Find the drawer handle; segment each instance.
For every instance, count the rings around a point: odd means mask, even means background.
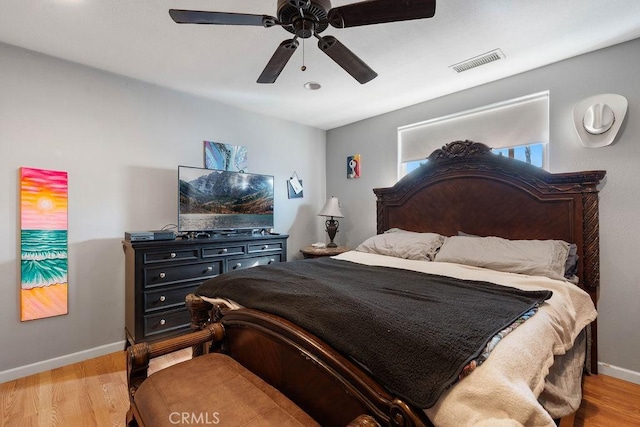
[[[175,258],[176,257],[176,253],[170,253],[170,258]]]
[[[275,262],[275,259],[271,258],[273,259],[270,259],[268,263],[270,264]]]
[[[269,249],[269,245],[264,245],[262,248],[262,250],[266,250]]]
[[[166,321],[165,319],[161,319],[159,323],[161,325],[165,325]]]
[[[160,278],[163,279],[167,276],[166,275],[164,272],[161,272],[159,275]]]
[[[213,271],[213,267],[212,266],[208,266],[206,269],[206,272],[210,272]]]
[[[221,251],[222,254],[223,252],[223,254],[228,252],[228,249],[227,248],[223,248]]]
[[[237,263],[234,267],[234,269],[236,269],[242,267],[242,264],[241,263]]]
[[[159,301],[162,302],[164,302],[166,299],[167,298],[163,295],[159,297]]]

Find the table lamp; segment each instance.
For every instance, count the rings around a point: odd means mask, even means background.
[[[330,239],[330,243],[326,247],[333,248],[338,247],[334,240],[335,236],[338,230],[339,222],[333,218],[342,218],[344,217],[340,210],[338,198],[332,196],[330,199],[328,199],[321,211],[317,214],[320,216],[331,217],[325,221],[326,231]]]

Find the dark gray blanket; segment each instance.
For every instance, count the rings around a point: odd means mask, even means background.
[[[432,407],[444,390],[454,383],[463,367],[479,355],[490,338],[533,307],[551,296],[551,291],[526,292],[485,282],[463,280],[386,267],[372,267],[329,258],[280,263],[222,274],[203,283],[196,292],[200,296],[228,298],[244,306],[275,314],[291,321],[317,336],[364,368],[391,392],[422,408]]]

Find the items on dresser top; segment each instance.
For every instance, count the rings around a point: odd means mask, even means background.
[[[173,240],[176,238],[175,233],[171,230],[154,230],[152,231],[137,231],[125,232],[125,240],[130,241],[146,241],[169,240]]]

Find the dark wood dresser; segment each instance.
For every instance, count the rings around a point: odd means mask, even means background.
[[[192,292],[205,280],[227,271],[286,261],[287,255],[287,235],[230,235],[201,239],[158,241],[123,241],[123,247],[125,254],[125,329],[128,345],[144,341],[153,341],[189,331],[190,316],[185,306],[185,296]]]

